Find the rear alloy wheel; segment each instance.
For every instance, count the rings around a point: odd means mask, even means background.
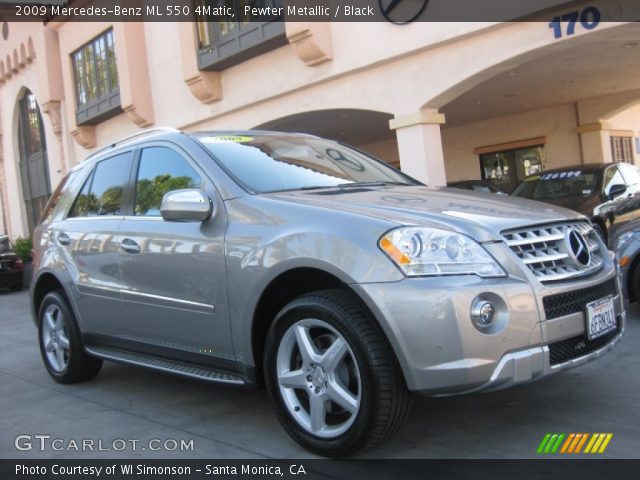
[[[102,361],[88,355],[84,350],[79,329],[74,316],[65,299],[59,292],[51,292],[45,296],[41,304],[39,315],[39,340],[41,353],[48,372],[55,380],[61,383],[74,383],[84,381],[95,377],[101,369]]]
[[[301,445],[312,452],[331,457],[347,456],[362,448],[376,445],[388,439],[398,430],[409,412],[409,395],[398,365],[384,336],[368,312],[356,297],[348,292],[337,290],[326,290],[303,296],[294,300],[281,311],[272,325],[267,338],[264,362],[266,385],[276,413],[285,430]]]

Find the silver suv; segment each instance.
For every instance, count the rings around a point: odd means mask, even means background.
[[[253,387],[266,387],[276,413],[286,431],[305,448],[325,456],[344,456],[390,438],[408,415],[411,392],[439,395],[486,391],[530,381],[589,361],[610,350],[623,334],[624,316],[616,269],[607,250],[586,218],[569,210],[527,200],[424,185],[354,148],[312,136],[257,131],[185,133],[161,128],[108,146],[71,170],[52,196],[36,232],[31,301],[45,367],[55,380],[66,384],[94,378],[104,359],[127,363],[206,381]]]

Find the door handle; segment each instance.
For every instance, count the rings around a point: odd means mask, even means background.
[[[71,241],[71,240],[68,234],[64,232],[58,233],[57,240],[60,245],[66,246],[70,245]]]
[[[121,249],[127,253],[134,254],[140,253],[141,250],[139,245],[133,240],[129,238],[125,238],[121,241],[120,245]]]

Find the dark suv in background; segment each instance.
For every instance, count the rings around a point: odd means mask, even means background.
[[[615,236],[615,232],[630,221],[640,219],[640,172],[637,167],[624,163],[604,163],[580,165],[549,170],[526,177],[514,190],[511,194],[513,196],[537,200],[572,209],[591,219],[594,227],[605,241]]]

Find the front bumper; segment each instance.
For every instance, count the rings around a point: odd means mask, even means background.
[[[551,286],[537,283],[525,275],[496,279],[483,279],[473,276],[407,278],[399,282],[353,285],[380,322],[396,354],[409,390],[428,395],[445,395],[494,390],[532,381],[553,373],[575,367],[599,357],[612,348],[623,336],[625,319],[617,272],[609,262],[597,275],[579,281]],[[585,337],[586,324],[584,310],[555,313],[555,318],[547,319],[549,307],[544,305],[542,298],[591,291],[597,297],[605,284],[611,288],[618,325],[617,331],[590,342]],[[482,332],[473,325],[470,318],[470,307],[477,296],[490,296],[498,301],[498,318],[494,330]]]

